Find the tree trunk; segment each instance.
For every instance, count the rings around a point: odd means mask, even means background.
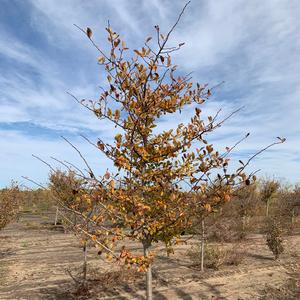
[[[83,271],[83,280],[84,284],[86,283],[87,273],[87,242],[85,239],[83,247],[84,256]]]
[[[292,212],[291,221],[292,229],[294,229],[295,217],[295,212],[293,207]]]
[[[245,232],[246,224],[246,219],[244,214],[242,217],[242,232],[244,233]]]
[[[269,199],[266,203],[266,217],[270,216],[269,215],[269,203],[270,205],[269,201]]]
[[[76,225],[77,223],[77,215],[78,214],[74,213],[74,224],[72,225]]]
[[[54,221],[55,227],[57,225],[58,217],[59,209],[57,205],[56,209],[55,222]]]
[[[242,230],[240,238],[242,238],[242,239],[246,237],[247,225],[248,227],[250,217],[245,214],[242,217]]]
[[[202,229],[201,238],[201,271],[204,271],[204,254],[205,238],[205,232],[204,223],[204,219],[202,219],[201,225]]]
[[[146,272],[146,298],[147,300],[151,300],[153,299],[152,286],[152,264],[150,263]],[[146,257],[148,257],[149,254],[150,244],[145,242],[143,243],[144,255]]]

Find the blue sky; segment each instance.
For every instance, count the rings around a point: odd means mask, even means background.
[[[49,161],[51,156],[83,166],[73,149],[62,140],[60,136],[65,136],[78,146],[99,173],[103,173],[110,164],[78,135],[84,134],[95,140],[99,137],[111,141],[114,131],[109,123],[100,122],[72,100],[65,92],[69,91],[79,98],[95,99],[99,93],[99,85],[104,79],[104,74],[97,64],[98,53],[90,44],[85,36],[74,27],[73,22],[84,28],[88,26],[93,29],[95,41],[106,50],[106,36],[104,28],[109,20],[113,28],[121,33],[131,50],[142,46],[146,37],[154,34],[154,25],[159,24],[162,31],[168,31],[186,1],[162,0],[143,1],[133,0],[88,1],[70,0],[1,0],[0,16],[0,186],[6,186],[12,178],[22,182],[21,175],[28,176],[40,182],[45,182],[49,169],[30,155],[35,154]],[[244,159],[280,136],[287,137],[287,142],[266,152],[253,162],[249,170],[262,169],[261,176],[273,176],[287,179],[293,183],[300,182],[300,83],[300,19],[300,2],[296,0],[252,0],[200,1],[193,0],[173,36],[174,43],[185,42],[185,46],[174,57],[182,72],[193,72],[193,80],[212,85],[226,81],[203,108],[209,115],[222,107],[224,115],[241,106],[246,107],[215,133],[210,139],[220,150],[233,144],[245,134],[251,132],[249,139],[244,142],[235,153],[233,159]],[[191,111],[185,111],[178,120],[174,117],[164,119],[159,128],[169,128],[178,122],[188,121]]]

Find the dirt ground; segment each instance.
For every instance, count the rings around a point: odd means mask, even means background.
[[[50,224],[54,218],[53,214],[41,216],[27,213],[22,215],[19,221],[10,225],[0,233],[0,299],[24,299],[28,300],[47,299],[144,299],[144,279],[134,275],[130,276],[123,272],[112,272],[118,269],[115,264],[108,263],[96,255],[96,249],[91,249],[89,255],[89,294],[85,297],[76,291],[74,280],[70,276],[67,270],[73,274],[81,268],[83,254],[78,240],[72,233],[64,233],[60,227],[55,228]],[[263,235],[252,235],[243,242],[245,258],[239,266],[223,266],[218,270],[206,270],[203,274],[193,265],[187,253],[196,240],[192,240],[186,245],[178,245],[174,255],[167,257],[161,246],[157,246],[155,250],[157,254],[154,264],[154,299],[300,299],[300,235],[289,236],[285,238],[286,250],[278,262],[274,260],[264,241]],[[135,248],[140,246],[132,243],[131,247]],[[124,276],[130,277],[125,280]]]

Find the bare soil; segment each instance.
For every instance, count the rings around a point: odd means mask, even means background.
[[[54,218],[53,214],[37,215],[28,213],[22,215],[19,221],[10,225],[0,233],[0,299],[26,299],[30,300],[41,299],[144,299],[144,283],[142,275],[123,270],[115,264],[109,263],[97,255],[97,250],[93,248],[89,250],[89,272],[88,291],[81,290],[70,276],[68,269],[76,279],[82,266],[83,253],[78,239],[71,233],[65,233],[62,227],[52,225]],[[300,234],[285,237],[286,250],[279,260],[275,261],[271,253],[266,246],[262,235],[256,234],[248,237],[243,243],[245,258],[239,266],[224,265],[218,270],[206,270],[202,274],[192,262],[187,253],[191,247],[198,242],[193,238],[186,244],[178,245],[175,250],[175,254],[168,257],[163,250],[163,246],[159,245],[155,247],[156,256],[154,264],[154,299],[285,299],[300,299]],[[139,244],[131,243],[130,248],[140,248]]]

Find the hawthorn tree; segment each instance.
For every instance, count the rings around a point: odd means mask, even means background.
[[[244,169],[255,156],[269,147],[283,141],[276,142],[255,154],[239,168],[233,172],[228,171],[229,160],[228,155],[234,147],[228,148],[222,153],[217,150],[207,140],[207,136],[220,126],[238,110],[220,120],[220,111],[206,119],[202,116],[201,105],[209,99],[213,91],[205,84],[193,83],[190,75],[181,75],[172,60],[171,55],[185,44],[169,45],[169,40],[186,7],[187,3],[175,23],[167,34],[162,34],[159,26],[155,26],[155,38],[148,37],[142,48],[133,50],[132,57],[126,44],[108,24],[107,29],[110,50],[107,54],[94,42],[92,29],[82,30],[99,53],[98,64],[103,68],[107,83],[102,89],[97,100],[80,100],[73,96],[75,100],[88,109],[100,120],[107,120],[120,131],[115,135],[113,144],[100,139],[96,142],[85,139],[99,149],[115,166],[116,170],[106,171],[103,177],[98,178],[82,156],[87,168],[84,178],[89,184],[88,192],[81,194],[79,198],[94,203],[99,209],[93,211],[93,215],[82,214],[82,217],[94,222],[94,226],[83,229],[99,248],[99,253],[106,253],[108,259],[115,259],[128,265],[137,266],[138,270],[146,272],[147,299],[152,299],[152,272],[153,254],[150,247],[161,240],[169,251],[182,232],[192,226],[196,212],[211,212],[213,208],[229,201],[236,186],[242,184],[251,184],[254,174],[245,175]],[[160,130],[160,120],[166,116],[178,118],[182,110],[189,108],[195,112],[187,123],[181,123],[169,130]],[[140,241],[143,251],[142,255],[133,253],[127,249],[128,240]],[[114,250],[116,241],[121,245],[119,253]],[[74,171],[79,177],[82,173]]]

